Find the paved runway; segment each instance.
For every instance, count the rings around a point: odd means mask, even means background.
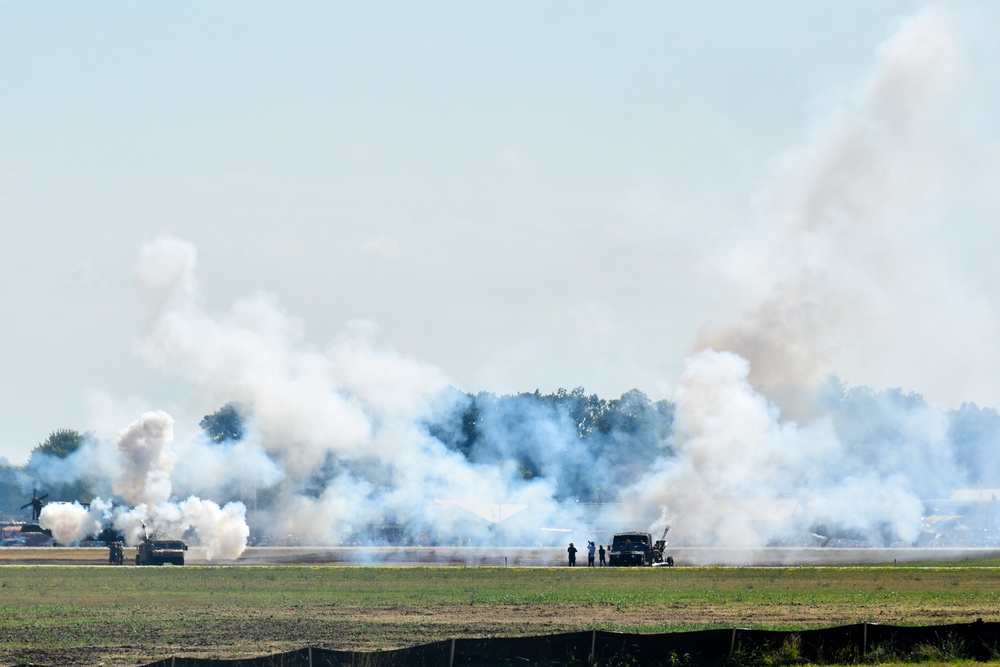
[[[206,560],[203,547],[190,547],[186,560],[189,565],[242,565],[247,566],[288,565],[388,566],[399,567],[422,566],[467,567],[566,567],[565,547],[250,547],[236,560]],[[712,548],[668,548],[667,554],[673,557],[677,567],[694,566],[755,567],[782,566],[833,566],[899,564],[918,562],[970,562],[990,558],[1000,559],[1000,549],[994,548],[812,548],[764,548],[751,550]],[[1,547],[0,565],[107,565],[107,548],[19,547]],[[126,563],[134,562],[134,549],[126,549]],[[580,558],[578,553],[578,567],[586,567],[586,557]]]
[[[512,567],[560,567],[566,565],[566,553],[563,547],[298,547],[250,547],[235,563],[240,564],[288,564],[299,563],[353,565],[418,566],[432,565],[451,566]],[[958,562],[1000,557],[1000,549],[992,548],[943,549],[939,548],[768,548],[754,549],[692,548],[667,549],[667,554],[674,558],[676,566],[737,566],[842,565],[882,564],[939,561]],[[193,548],[189,559],[192,564],[201,562],[197,549]],[[577,565],[586,567],[586,558],[578,554]]]

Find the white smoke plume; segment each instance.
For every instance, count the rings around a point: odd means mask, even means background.
[[[944,213],[953,207],[960,139],[954,111],[969,69],[955,17],[945,5],[934,5],[906,19],[878,50],[872,72],[861,79],[843,103],[817,122],[804,142],[781,157],[758,203],[759,220],[722,261],[753,304],[738,322],[705,329],[686,365],[676,397],[676,421],[671,443],[675,456],[660,459],[651,474],[632,490],[639,502],[662,506],[661,522],[672,522],[689,543],[756,547],[821,528],[828,538],[840,526],[859,541],[912,543],[921,538],[927,499],[947,498],[953,489],[968,488],[975,473],[962,459],[982,457],[957,432],[958,415],[897,391],[848,390],[831,372],[863,383],[873,380],[873,369],[891,368],[903,382],[915,379],[912,369],[953,380],[973,378],[992,365],[996,325],[988,295],[976,289],[977,277],[956,264],[943,241],[960,223]],[[995,435],[994,412],[963,406],[977,421]],[[951,383],[974,390],[976,383]]]
[[[874,65],[840,104],[817,120],[803,142],[776,160],[769,184],[760,195],[755,222],[721,261],[751,303],[740,321],[708,327],[693,347],[735,351],[751,362],[751,382],[762,389],[815,383],[831,371],[862,384],[898,383],[919,387],[918,377],[946,380],[932,384],[982,389],[982,369],[992,367],[996,323],[976,270],[948,252],[950,238],[962,235],[963,220],[951,212],[961,208],[963,165],[973,160],[957,106],[965,100],[970,68],[956,18],[945,4],[925,8],[904,21],[877,51]],[[879,369],[891,369],[892,378],[875,376]],[[954,342],[945,348],[937,344],[942,339]],[[957,403],[970,396],[948,396]]]
[[[101,500],[97,499],[86,508],[77,502],[69,503],[65,502],[49,503],[43,507],[39,516],[39,525],[43,528],[51,530],[54,538],[57,542],[64,544],[71,544],[83,540],[89,536],[96,535],[102,530],[102,525],[107,518],[111,505]]]
[[[261,294],[237,302],[226,315],[215,319],[201,307],[194,275],[196,250],[177,239],[161,239],[142,247],[138,272],[154,303],[161,306],[142,348],[150,360],[181,371],[208,406],[232,402],[249,407],[250,433],[238,444],[224,446],[197,444],[180,448],[212,454],[175,466],[174,484],[202,494],[239,487],[245,499],[264,492],[274,498],[260,519],[274,535],[299,537],[324,543],[337,543],[366,528],[400,520],[417,533],[463,535],[480,539],[485,528],[468,513],[445,509],[447,502],[460,501],[523,505],[530,501],[538,517],[551,516],[557,511],[547,480],[522,480],[510,466],[476,465],[428,434],[421,421],[450,406],[447,396],[451,383],[440,370],[392,351],[375,349],[373,324],[355,321],[323,351],[304,343],[299,324],[282,311],[272,296]],[[147,261],[156,271],[142,268]]]
[[[749,363],[733,353],[705,351],[690,358],[677,391],[675,430],[671,441],[676,456],[661,458],[650,475],[633,488],[636,502],[664,508],[657,525],[669,522],[687,543],[757,548],[783,538],[807,535],[814,525],[845,524],[863,539],[879,543],[886,539],[909,545],[918,539],[924,510],[922,498],[935,497],[924,481],[937,474],[946,483],[960,481],[947,440],[945,413],[926,406],[916,410],[898,410],[890,419],[903,430],[902,440],[867,449],[837,431],[833,413],[807,425],[781,420],[778,409],[748,383]]]
[[[211,560],[217,557],[228,559],[234,559],[242,553],[246,546],[250,531],[245,518],[245,507],[240,503],[228,503],[223,508],[213,501],[200,499],[193,496],[179,504],[180,525],[192,528],[200,538],[200,544],[205,548],[206,558]]]
[[[117,446],[125,461],[123,473],[114,486],[115,493],[130,503],[156,505],[167,501],[172,493],[170,475],[175,459],[170,447],[173,440],[173,418],[161,411],[144,415],[125,429],[120,435]]]
[[[122,532],[129,545],[137,544],[145,537],[170,536],[177,538],[182,536],[205,547],[206,558],[237,558],[246,547],[249,530],[245,516],[245,505],[235,501],[221,508],[217,503],[192,496],[183,502],[174,501],[171,474],[176,457],[172,449],[174,421],[169,415],[161,411],[144,414],[121,432],[116,445],[120,460],[113,468],[121,472],[113,482],[114,493],[127,505],[115,505],[110,501],[98,497],[86,508],[76,502],[54,502],[43,506],[39,521],[40,527],[52,530],[56,541],[68,544],[98,535],[107,524]],[[77,478],[87,479],[87,470],[82,468]]]

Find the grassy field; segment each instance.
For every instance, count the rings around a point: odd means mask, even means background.
[[[1000,620],[1000,568],[983,567],[768,568],[762,569],[696,568],[654,569],[516,568],[200,567],[175,568],[12,566],[0,569],[0,664],[137,665],[172,655],[225,658],[255,656],[311,645],[338,649],[383,650],[454,637],[518,636],[591,629],[656,632],[736,626],[779,629],[819,627],[867,621],[900,625]]]

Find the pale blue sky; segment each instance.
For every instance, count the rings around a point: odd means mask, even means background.
[[[209,311],[223,312],[235,300],[264,289],[303,324],[307,341],[321,347],[358,317],[378,324],[377,343],[437,366],[466,391],[544,391],[580,386],[609,398],[632,388],[665,398],[702,326],[728,322],[752,303],[737,295],[718,254],[749,222],[778,157],[806,141],[818,120],[844,103],[874,66],[877,46],[923,4],[911,2],[820,2],[478,3],[0,2],[0,365],[0,455],[18,462],[52,430],[102,428],[92,413],[95,393],[109,400],[197,417],[217,408],[187,395],[181,379],[153,370],[134,352],[150,311],[134,287],[137,246],[167,233],[198,247],[200,281]],[[955,28],[970,66],[962,85],[983,105],[996,78],[996,12],[975,2],[955,5]],[[893,375],[928,354],[921,348],[857,380],[919,391],[944,401],[1000,399],[985,383],[942,387],[940,375]],[[998,164],[995,147],[956,162],[975,173]],[[977,200],[966,207],[990,225],[992,208]],[[984,123],[982,145],[996,147],[996,128]],[[951,114],[935,128],[981,121]],[[987,287],[993,274],[975,275]]]

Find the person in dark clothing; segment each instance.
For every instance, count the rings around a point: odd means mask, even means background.
[[[606,551],[603,543],[599,548],[598,552],[599,558],[599,566],[606,566]]]
[[[577,550],[573,544],[574,543],[570,543],[568,549],[567,548],[569,566],[575,566],[576,560],[576,556]]]

